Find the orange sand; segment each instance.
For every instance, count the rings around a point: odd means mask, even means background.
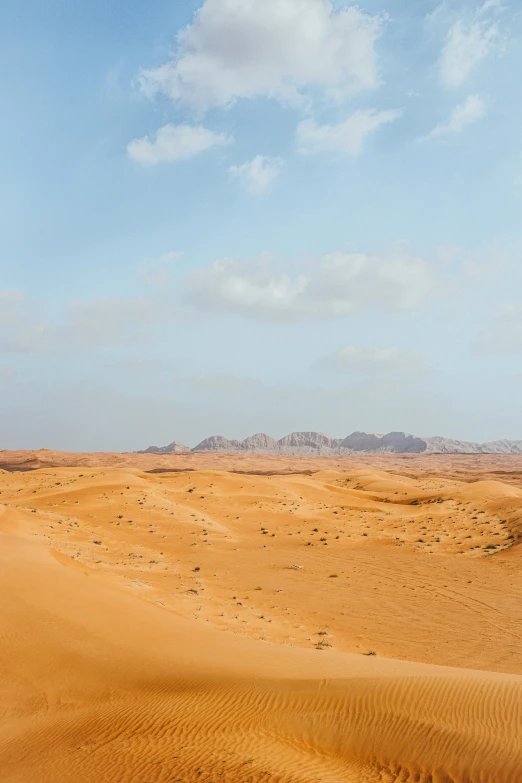
[[[522,502],[521,459],[504,457],[287,458],[227,455],[61,455],[53,452],[1,453],[0,462],[11,469],[0,473],[0,780],[12,782],[162,783],[168,781],[212,783],[317,782],[521,783],[522,779]]]

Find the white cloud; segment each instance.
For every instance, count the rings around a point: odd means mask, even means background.
[[[439,61],[440,77],[443,85],[448,88],[456,88],[464,84],[474,69],[478,67],[494,50],[499,39],[499,32],[498,25],[486,17],[488,10],[498,8],[498,3],[492,2],[487,2],[469,19],[460,18],[455,21],[449,31]]]
[[[421,306],[435,287],[431,266],[427,261],[401,250],[393,250],[387,254],[369,255],[362,253],[333,253],[283,271],[264,257],[248,262],[233,260],[221,260],[194,273],[187,281],[187,301],[202,311],[234,313],[264,321],[287,322],[314,319],[330,319],[349,316],[361,311],[406,311]]]
[[[232,138],[225,134],[218,134],[200,125],[192,126],[167,124],[159,129],[155,134],[155,138],[145,137],[131,141],[127,146],[128,155],[138,163],[152,165],[162,162],[170,162],[188,159],[212,147],[226,145],[232,142]]]
[[[328,125],[318,126],[313,119],[304,120],[297,127],[296,137],[299,153],[310,154],[331,151],[342,152],[356,157],[361,151],[366,137],[377,129],[383,124],[393,122],[401,116],[402,112],[397,110],[379,111],[371,109],[357,111],[344,122],[334,125]]]
[[[412,375],[417,376],[426,374],[429,370],[421,356],[415,353],[395,348],[372,346],[364,346],[346,345],[314,363],[315,369],[338,373],[344,373],[362,376]]]
[[[231,104],[236,99],[263,96],[294,105],[307,103],[314,89],[329,90],[332,98],[340,99],[356,91],[375,87],[380,82],[376,63],[375,43],[381,32],[383,17],[370,16],[354,6],[335,11],[330,0],[205,0],[195,16],[193,22],[179,33],[174,57],[160,67],[141,72],[141,89],[150,96],[160,93],[202,111]]]
[[[455,107],[447,121],[439,124],[428,134],[428,138],[447,134],[458,133],[484,116],[486,112],[486,104],[479,95],[469,95],[463,103]]]
[[[231,166],[228,173],[234,178],[238,179],[246,190],[253,194],[262,194],[268,191],[278,177],[284,164],[281,158],[271,158],[258,155],[250,161],[238,166]]]

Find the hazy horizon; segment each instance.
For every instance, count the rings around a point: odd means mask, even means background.
[[[354,431],[400,432],[473,441],[522,438],[522,265],[522,162],[520,82],[522,59],[522,15],[515,5],[493,0],[362,1],[356,5],[338,0],[156,0],[123,8],[98,0],[44,4],[31,0],[6,0],[0,37],[3,63],[1,149],[0,401],[5,415],[0,448],[129,451],[178,440],[191,446],[216,433],[237,440],[262,431],[277,439],[293,431],[322,431],[341,438]]]

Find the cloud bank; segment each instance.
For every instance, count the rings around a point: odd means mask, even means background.
[[[209,0],[205,0],[192,22],[177,35],[175,57],[158,67],[141,73],[141,88],[149,96],[159,93],[202,112],[215,107],[225,107],[239,99],[266,97],[291,105],[306,105],[315,89],[325,90],[334,101],[361,90],[374,88],[379,82],[375,46],[382,29],[383,17],[368,15],[355,6],[335,11],[330,0]]]
[[[430,263],[423,259],[403,251],[391,251],[382,255],[337,252],[320,257],[312,262],[299,264],[283,270],[264,257],[248,262],[231,259],[218,261],[197,271],[187,279],[186,301],[201,311],[231,313],[263,321],[286,322],[346,317],[362,311],[376,311],[397,312],[411,310],[421,305],[436,285]]]

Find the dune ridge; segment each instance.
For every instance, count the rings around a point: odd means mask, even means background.
[[[359,466],[358,470],[267,475],[266,464],[259,458],[255,474],[218,470],[147,473],[135,467],[48,468],[0,475],[0,778],[11,783],[87,782],[162,783],[167,781],[215,783],[518,783],[522,778],[522,635],[519,527],[522,487],[497,481],[399,475]],[[505,543],[494,550],[473,550],[482,533]],[[464,533],[473,537],[463,553],[451,536]],[[430,519],[430,540],[416,541]],[[406,528],[402,545],[395,539]]]
[[[2,671],[11,671],[13,680],[24,679],[21,669],[29,656],[40,686],[45,687],[45,702],[29,692],[25,716],[19,703],[6,742],[5,729],[0,744],[5,780],[139,780],[213,780],[336,780],[504,781],[519,781],[522,768],[517,737],[521,724],[522,678],[337,654],[321,659],[313,651],[284,649],[248,640],[232,640],[211,629],[198,630],[188,621],[168,617],[158,608],[119,594],[102,580],[53,562],[40,547],[2,535],[2,618],[8,617],[5,586],[15,587],[16,605],[11,608],[26,631],[15,638],[4,637]],[[17,777],[21,756],[25,767],[22,777]],[[83,608],[81,620],[73,614],[80,604]]]
[[[319,456],[315,455],[286,455],[238,453],[203,452],[173,453],[61,452],[47,449],[17,450],[0,450],[0,471],[30,471],[42,468],[66,467],[89,468],[128,468],[149,472],[219,470],[244,474],[282,475],[300,473],[308,474],[328,470],[340,472],[367,468],[385,471],[397,476],[450,478],[464,482],[473,482],[479,479],[494,479],[522,487],[522,455],[472,454],[400,454],[386,453]]]

